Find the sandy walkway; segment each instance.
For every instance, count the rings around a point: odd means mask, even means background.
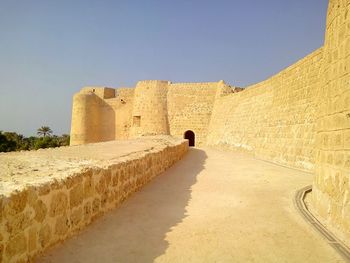
[[[133,196],[120,207],[97,221],[78,236],[67,241],[62,245],[48,252],[40,262],[198,262],[343,262],[336,252],[300,217],[293,205],[293,197],[296,190],[311,183],[312,179],[311,175],[253,159],[242,154],[218,151],[211,149],[192,149],[184,159]]]

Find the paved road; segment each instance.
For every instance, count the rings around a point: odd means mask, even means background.
[[[312,183],[312,175],[261,161],[239,153],[227,152],[207,148],[205,149],[191,149],[188,155],[182,160],[130,198],[118,209],[111,212],[93,224],[79,235],[50,251],[42,258],[40,262],[195,262],[343,262],[336,252],[301,218],[294,207],[293,198],[296,190]]]

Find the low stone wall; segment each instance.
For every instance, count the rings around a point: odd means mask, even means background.
[[[162,144],[156,144],[150,149],[109,160],[109,165],[100,167],[94,166],[85,168],[60,180],[55,179],[36,186],[27,186],[8,195],[3,195],[0,200],[0,262],[23,262],[32,261],[40,254],[48,248],[70,237],[108,211],[116,207],[134,192],[182,158],[188,150],[188,141],[172,139],[170,140],[163,140]]]

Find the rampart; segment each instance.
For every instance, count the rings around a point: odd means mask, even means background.
[[[320,48],[305,58],[265,81],[246,88],[244,91],[218,98],[214,107],[208,133],[207,144],[216,146],[232,148],[250,152],[259,157],[283,164],[307,170],[313,170],[315,161],[315,152],[314,148],[315,138],[316,113],[318,110],[319,74],[323,59],[323,49]]]
[[[3,181],[3,185],[1,189],[0,208],[0,262],[25,262],[34,260],[36,256],[56,244],[63,241],[76,233],[109,210],[115,208],[129,196],[184,156],[188,149],[187,141],[166,136],[144,138],[140,140],[111,142],[72,147],[65,147],[34,152],[0,154],[1,177]]]
[[[320,76],[321,82],[320,89],[320,94],[318,102],[320,109],[317,115],[317,124],[316,128],[317,134],[315,147],[317,153],[316,157],[315,178],[313,186],[313,204],[316,211],[332,226],[337,226],[350,239],[350,184],[349,180],[350,174],[350,1],[330,0],[327,18],[325,43],[324,48],[324,62]]]

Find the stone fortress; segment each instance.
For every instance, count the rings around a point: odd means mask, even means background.
[[[196,260],[199,254],[208,262],[208,255],[215,252],[231,258],[225,262],[273,262],[293,260],[297,262],[338,262],[329,245],[336,246],[309,232],[310,226],[296,212],[292,199],[296,190],[313,180],[312,192],[307,205],[311,212],[342,240],[350,244],[350,0],[329,0],[324,45],[293,65],[264,81],[243,89],[230,86],[223,81],[208,83],[176,83],[154,80],[138,82],[135,88],[85,87],[73,97],[71,143],[72,147],[0,154],[0,262],[32,262],[52,247],[75,235],[106,213],[119,206],[135,192],[183,158],[182,163],[165,173],[163,185],[155,199],[151,194],[158,191],[140,192],[136,210],[149,217],[133,217],[125,236],[119,236],[122,225],[112,228],[117,238],[113,253],[131,252],[126,257],[152,254],[148,262],[154,261],[172,249],[183,256],[185,252]],[[195,149],[188,153],[189,146],[211,146],[203,150]],[[177,233],[179,242],[171,245],[171,236]],[[192,254],[192,242],[198,244],[196,254]],[[209,240],[218,230],[222,231],[217,239]],[[162,226],[157,220],[163,216],[167,219]],[[238,256],[237,261],[232,260],[236,254],[247,257],[246,261]],[[137,220],[148,223],[134,227]],[[239,154],[225,150],[242,151],[249,154]],[[200,254],[208,243],[207,254]],[[97,246],[101,251],[109,242]],[[131,231],[136,231],[137,235],[130,239]],[[101,261],[97,252],[92,258]],[[70,259],[79,251],[70,252]],[[55,262],[66,262],[75,260],[59,260]],[[79,243],[80,252],[85,247]],[[214,151],[220,154],[210,156]],[[104,256],[111,256],[109,250]],[[204,201],[204,206],[196,207]],[[121,219],[125,224],[128,218]],[[257,158],[271,163],[261,162]]]
[[[71,145],[139,137],[145,135],[162,135],[167,134],[177,137],[190,139],[190,144],[215,146],[241,150],[252,153],[259,158],[280,164],[313,172],[315,176],[312,193],[315,210],[325,219],[342,230],[350,237],[350,56],[350,0],[330,0],[326,25],[325,42],[323,46],[299,61],[263,82],[247,87],[243,90],[229,86],[222,81],[210,83],[174,83],[154,80],[138,82],[135,88],[122,88],[116,89],[101,87],[86,87],[74,96],[71,133]]]
[[[232,88],[222,81],[209,83],[172,83],[168,81],[150,80],[137,82],[136,88],[120,88],[116,89],[104,87],[86,87],[74,96],[71,135],[71,145],[75,145],[113,140],[126,139],[150,135],[171,135],[177,137],[183,137],[187,131],[192,133],[194,143],[205,144],[209,129],[214,104],[222,96],[243,90],[239,88]]]

